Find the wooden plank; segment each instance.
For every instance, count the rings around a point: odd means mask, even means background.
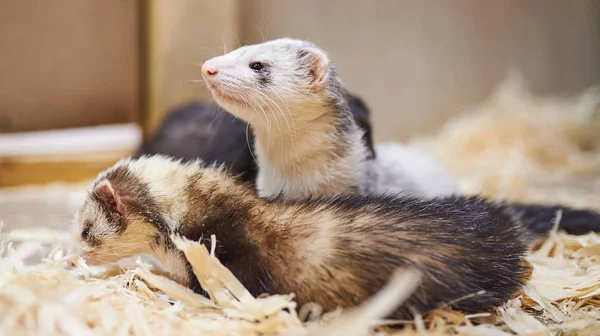
[[[9,187],[34,184],[42,184],[54,182],[75,182],[83,180],[93,179],[98,173],[135,151],[141,142],[141,132],[138,125],[114,125],[88,128],[19,133],[7,134],[0,135],[0,187]]]
[[[0,71],[3,79],[0,83],[0,133],[52,129],[137,121],[139,109],[139,21],[137,0],[126,0],[79,1],[65,0],[42,1],[34,0],[1,0],[0,6]]]
[[[138,147],[141,142],[141,132],[138,124],[119,124],[56,130],[0,134],[0,157],[25,158],[40,156],[72,154],[115,151],[132,150]]]
[[[39,157],[34,159],[0,158],[0,187],[12,187],[26,185],[35,185],[59,182],[77,182],[94,178],[103,170],[114,164],[121,158],[130,154],[129,151],[117,152],[95,153],[91,155],[74,155]]]
[[[238,29],[239,23],[238,0],[213,1],[209,0],[148,0],[144,6],[144,22],[145,30],[144,51],[145,55],[144,66],[145,84],[143,125],[146,137],[154,132],[166,113],[171,109],[191,101],[208,100],[210,96],[203,83],[193,82],[201,78],[200,65],[207,59],[223,52],[225,47],[229,49],[237,47],[240,43]]]

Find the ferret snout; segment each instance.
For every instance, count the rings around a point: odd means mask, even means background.
[[[202,75],[205,79],[209,79],[213,77],[218,74],[218,69],[215,64],[209,61],[207,61],[201,66]]]
[[[71,256],[66,260],[68,267],[69,267],[73,268],[77,266],[77,261],[76,257],[78,256]]]

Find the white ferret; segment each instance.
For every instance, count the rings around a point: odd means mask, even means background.
[[[253,129],[255,136],[255,151],[259,167],[257,186],[260,196],[280,195],[288,199],[302,199],[319,195],[333,195],[341,192],[376,193],[396,193],[401,192],[419,197],[447,196],[458,193],[458,184],[453,175],[432,157],[414,148],[396,143],[379,144],[375,146],[376,158],[371,157],[364,142],[363,133],[354,120],[350,111],[345,90],[333,64],[325,52],[309,42],[286,38],[242,47],[224,55],[213,58],[205,62],[202,67],[202,74],[217,103],[230,113],[248,123]]]

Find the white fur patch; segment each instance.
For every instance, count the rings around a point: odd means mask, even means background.
[[[401,192],[411,194],[415,196],[428,198],[454,195],[460,193],[458,181],[448,170],[432,157],[425,153],[415,148],[398,143],[380,143],[375,145],[376,154],[377,158],[373,168],[376,172],[377,179],[375,183],[377,192],[388,193],[397,193]]]

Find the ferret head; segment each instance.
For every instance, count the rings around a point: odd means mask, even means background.
[[[116,190],[112,182],[107,179],[101,179],[88,194],[85,202],[76,215],[75,220],[74,231],[81,244],[81,251],[80,256],[90,265],[109,264],[137,254],[147,253],[147,242],[152,238],[153,230],[142,221],[134,219],[136,217],[130,210],[120,192]]]
[[[216,102],[231,113],[254,126],[269,124],[273,118],[282,118],[274,122],[287,122],[290,117],[293,121],[312,120],[319,117],[323,109],[313,109],[311,105],[325,106],[328,102],[330,93],[329,85],[332,79],[338,80],[333,67],[326,53],[311,43],[304,41],[285,38],[258,44],[241,47],[224,55],[207,60],[202,67],[202,75]]]
[[[76,214],[73,230],[79,243],[80,255],[88,265],[96,265],[112,263],[139,254],[153,254],[159,248],[164,251],[165,240],[185,211],[185,194],[180,191],[184,189],[190,175],[197,171],[198,163],[184,164],[157,156],[133,160],[124,160],[102,173],[93,183],[84,203]]]

